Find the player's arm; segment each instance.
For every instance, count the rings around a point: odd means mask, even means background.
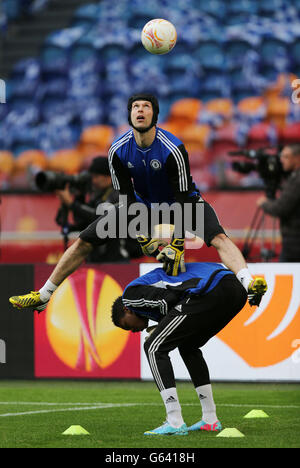
[[[157,257],[158,260],[163,262],[165,271],[170,275],[175,276],[180,272],[185,272],[184,257],[184,240],[185,236],[184,223],[184,203],[191,203],[191,199],[189,196],[192,186],[192,179],[190,173],[188,154],[185,149],[184,145],[180,145],[173,151],[169,155],[166,162],[166,169],[168,180],[172,187],[174,196],[176,202],[181,204],[182,210],[181,209],[182,215],[180,225],[175,225],[173,237],[171,243],[164,248]]]
[[[177,303],[182,295],[182,292],[167,289],[149,285],[136,285],[134,286],[129,286],[125,291],[123,295],[123,302],[125,306],[145,311],[145,312],[149,311],[150,314],[155,308],[162,315],[166,315],[171,308]]]
[[[109,165],[111,176],[113,188],[118,191],[122,195],[127,195],[127,204],[129,205],[136,201],[133,184],[132,182],[130,173],[127,167],[123,165],[122,161],[121,161],[116,152],[109,153]]]
[[[131,178],[128,168],[124,166],[116,152],[112,153],[109,153],[109,165],[111,174],[112,182],[114,189],[118,191],[122,195],[127,195],[127,206],[136,201],[133,184]],[[143,235],[138,235],[137,239],[144,255],[156,257],[160,253],[159,246],[164,246],[167,244],[165,242],[159,239],[153,239],[149,237],[149,233],[143,233]]]

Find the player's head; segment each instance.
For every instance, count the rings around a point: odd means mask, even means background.
[[[300,166],[300,144],[292,144],[284,147],[281,153],[280,157],[282,165],[284,171],[289,172],[298,169]]]
[[[112,182],[111,181],[111,177],[109,168],[108,159],[106,156],[98,156],[93,159],[91,164],[88,170],[91,176],[92,183],[93,187],[97,190],[102,190],[110,186]]]
[[[147,328],[148,324],[148,318],[140,316],[134,312],[125,307],[122,300],[122,295],[114,301],[112,308],[112,320],[115,326],[130,331],[135,332],[139,332]]]
[[[142,93],[131,96],[128,101],[128,122],[137,132],[144,133],[148,131],[157,124],[158,117],[159,111],[159,104],[157,98],[153,95],[146,93]]]

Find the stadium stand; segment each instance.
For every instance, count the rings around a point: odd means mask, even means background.
[[[8,50],[18,45],[22,37],[26,40],[20,57],[14,52],[6,63],[7,68],[0,67],[0,77],[7,73],[7,103],[0,105],[0,151],[4,160],[26,161],[26,168],[37,161],[32,155],[43,154],[43,163],[49,167],[71,172],[84,166],[87,160],[100,151],[106,151],[111,141],[125,129],[127,124],[127,99],[130,94],[146,89],[159,97],[161,109],[159,125],[179,135],[190,150],[195,177],[207,189],[218,184],[218,169],[226,160],[227,150],[248,146],[253,147],[274,145],[289,140],[298,141],[297,131],[300,120],[299,105],[293,104],[291,83],[300,75],[300,58],[300,3],[296,0],[230,1],[179,0],[176,5],[171,0],[153,1],[149,4],[141,0],[119,2],[110,0],[94,1],[67,0],[3,1],[1,26]],[[164,17],[175,23],[178,34],[178,43],[172,52],[163,56],[152,56],[145,51],[140,40],[141,27],[153,17]],[[12,168],[1,179],[1,188],[14,188],[18,184],[30,186],[25,169],[23,178],[13,176]],[[199,175],[206,163],[207,171],[216,175],[201,182]],[[35,48],[24,48],[33,35]],[[14,34],[8,34],[10,24],[14,24]],[[62,161],[56,164],[58,156]]]

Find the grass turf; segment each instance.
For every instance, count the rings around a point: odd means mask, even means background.
[[[187,436],[143,436],[145,431],[161,425],[165,418],[165,411],[159,394],[153,382],[61,381],[0,381],[0,448],[148,448],[152,449],[223,448],[300,448],[300,384],[222,383],[214,383],[213,388],[218,416],[224,428],[236,428],[246,436],[242,438],[216,438],[216,433],[192,432]],[[190,383],[179,382],[177,387],[185,421],[189,426],[201,418],[201,409],[194,390]],[[91,434],[87,436],[66,436],[61,434],[71,425],[80,425]],[[243,419],[251,409],[263,409],[270,417],[265,419]]]

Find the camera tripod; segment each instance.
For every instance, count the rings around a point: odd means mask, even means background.
[[[272,218],[273,222],[272,231],[271,249],[266,248],[265,241],[265,228],[264,230],[266,216],[262,209],[259,206],[256,210],[249,229],[247,233],[242,252],[246,260],[251,260],[250,256],[255,240],[260,237],[261,242],[260,249],[260,256],[256,260],[260,260],[265,262],[269,262],[277,256],[275,248],[276,240],[276,219]],[[253,257],[252,260],[255,260]]]

